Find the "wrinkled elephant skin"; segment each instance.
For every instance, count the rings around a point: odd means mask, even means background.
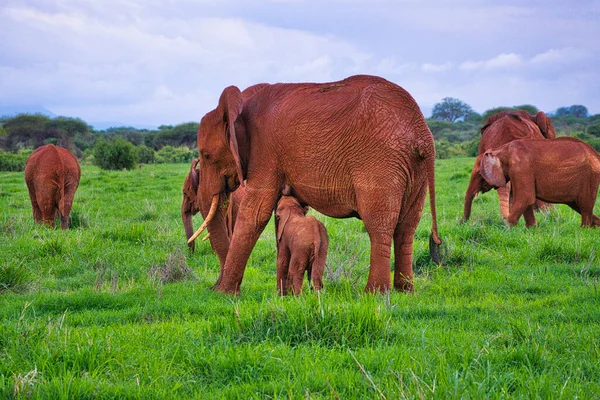
[[[478,148],[478,157],[475,162],[465,196],[462,222],[469,220],[473,200],[479,192],[485,193],[491,189],[482,178],[480,167],[481,156],[488,150],[518,139],[554,139],[556,134],[550,118],[540,111],[534,116],[525,111],[503,111],[493,115],[486,120],[480,131],[482,136]],[[505,187],[499,188],[498,192],[502,217],[508,219],[509,211],[510,184]],[[543,208],[547,204],[537,201],[535,208]]]
[[[522,214],[528,227],[536,225],[533,209],[536,199],[551,203],[560,203],[568,205],[582,216],[582,226],[600,226],[600,219],[593,214],[593,210],[600,182],[600,156],[592,147],[576,138],[562,137],[550,141],[543,139],[517,140],[485,152],[480,161],[480,167],[483,178],[492,187],[498,188],[510,181],[512,185],[512,200],[510,212],[507,221],[511,226],[516,225]]]
[[[200,196],[206,199],[220,199],[246,181],[246,194],[241,204],[222,275],[216,287],[220,292],[235,293],[239,291],[247,261],[257,240],[270,218],[284,187],[289,184],[299,202],[329,216],[338,218],[357,217],[363,220],[371,242],[370,270],[366,290],[370,292],[391,290],[390,263],[392,241],[395,253],[394,288],[404,291],[412,291],[412,250],[415,230],[420,219],[428,187],[430,192],[433,248],[442,245],[437,230],[434,173],[435,147],[432,135],[416,102],[404,89],[382,78],[362,75],[331,83],[265,84],[255,85],[242,92],[235,86],[225,87],[216,109],[207,113],[201,120],[198,135],[198,148],[200,156]],[[211,221],[208,228],[212,238]]]

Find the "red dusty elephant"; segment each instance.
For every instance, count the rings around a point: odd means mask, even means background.
[[[183,198],[181,209],[181,215],[187,239],[191,238],[194,232],[192,222],[192,217],[200,211],[199,206],[199,202],[197,194],[199,185],[199,170],[197,166],[200,160],[194,159],[191,164],[189,173],[187,175],[182,188]],[[232,234],[240,203],[245,193],[245,189],[241,186],[229,195],[229,201],[220,209],[224,216],[224,221],[229,239]],[[192,252],[195,250],[195,241],[192,241],[187,244]],[[219,259],[225,260],[226,252]],[[203,217],[207,216],[206,212]]]
[[[600,226],[600,218],[592,214],[600,182],[600,155],[589,145],[575,138],[563,137],[550,141],[541,139],[529,140],[516,140],[494,149],[486,151],[482,156],[480,167],[482,176],[491,187],[502,188],[510,181],[512,185],[510,212],[507,220],[510,225],[515,225],[523,214],[528,227],[537,225],[533,210],[536,199],[551,203],[559,203],[566,204],[582,216],[582,226]]]
[[[302,207],[296,198],[292,196],[282,196],[277,205],[275,213],[276,236],[278,249],[277,262],[277,288],[279,293],[283,295],[287,294],[290,285],[295,295],[301,294],[305,272],[316,290],[321,290],[323,286],[322,278],[324,271],[328,248],[328,238],[325,226],[313,216],[306,216],[307,208]]]
[[[469,220],[473,200],[479,192],[485,193],[491,189],[482,178],[479,167],[483,153],[488,150],[518,139],[554,139],[556,134],[550,118],[540,111],[534,116],[525,111],[502,111],[488,118],[480,130],[482,136],[478,148],[478,157],[475,162],[468,187],[465,196],[462,222]],[[509,201],[510,185],[498,189],[501,213],[505,220],[509,214]],[[536,209],[544,204],[538,202]]]
[[[366,287],[369,292],[390,290],[391,245],[393,240],[395,256],[394,288],[403,291],[412,291],[412,252],[414,236],[423,209],[426,193],[429,187],[432,219],[431,254],[435,261],[439,261],[441,240],[438,235],[436,217],[434,171],[435,149],[433,137],[417,104],[407,91],[383,78],[361,75],[336,82],[263,85],[251,95],[246,95],[233,85],[224,89],[216,109],[209,112],[202,118],[198,133],[198,146],[200,157],[200,197],[211,198],[211,210],[216,210],[224,197],[246,180],[246,195],[241,204],[222,275],[216,286],[217,291],[232,293],[239,291],[248,258],[257,240],[270,218],[284,187],[289,184],[300,203],[334,218],[356,217],[363,220],[371,242],[370,270]],[[207,218],[211,239],[224,236],[222,215],[213,211],[214,218]]]
[[[50,144],[37,148],[28,159],[26,165],[24,174],[32,205],[34,220],[39,223],[47,224],[53,227],[57,216],[60,216],[62,229],[67,229],[74,196],[79,184],[81,172],[78,160],[67,150]]]

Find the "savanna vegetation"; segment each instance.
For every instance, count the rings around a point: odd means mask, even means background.
[[[458,157],[436,162],[438,222],[448,250],[445,266],[432,265],[428,253],[430,218],[427,207],[417,232],[415,246],[415,294],[364,295],[369,263],[369,241],[360,220],[318,217],[327,226],[330,242],[323,293],[307,292],[298,297],[281,297],[276,294],[274,229],[271,222],[260,238],[248,264],[240,297],[225,296],[208,290],[218,276],[218,263],[207,242],[199,242],[195,254],[187,253],[180,215],[181,186],[189,164],[156,164],[125,171],[107,171],[85,164],[71,215],[72,230],[62,231],[34,225],[22,172],[0,172],[0,398],[388,398],[595,398],[600,392],[600,296],[598,289],[600,257],[598,230],[580,228],[580,217],[565,205],[537,215],[539,228],[527,230],[522,223],[510,230],[500,218],[497,196],[492,191],[475,199],[471,221],[458,225],[473,158]]]
[[[53,143],[67,148],[80,159],[83,164],[96,165],[104,169],[131,169],[141,164],[189,162],[197,156],[196,141],[198,122],[190,122],[177,125],[161,125],[156,130],[140,129],[129,127],[113,127],[99,132],[80,119],[62,117],[52,118],[42,115],[21,114],[13,117],[0,117],[0,171],[18,171],[23,169],[27,158],[33,149],[43,144]],[[500,111],[514,109],[523,109],[534,115],[539,111],[537,107],[527,104],[510,107],[497,107],[486,111],[482,114],[477,113],[467,104],[458,99],[448,97],[443,99],[433,107],[432,114],[427,122],[435,138],[438,158],[443,159],[458,156],[476,156],[480,135],[479,131],[486,118]],[[565,135],[578,137],[600,150],[600,114],[590,116],[586,107],[582,105],[573,105],[559,108],[553,113],[547,113],[552,117],[554,126],[559,136]]]

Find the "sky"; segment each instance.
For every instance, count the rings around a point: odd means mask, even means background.
[[[445,97],[459,98],[481,113],[492,107],[531,104],[546,112],[574,104],[584,104],[591,114],[600,113],[600,0],[302,0],[3,0],[0,9],[0,106],[44,106],[55,114],[81,118],[90,124],[115,124],[147,127],[200,120],[205,113],[215,108],[223,88],[234,84],[241,89],[259,82],[329,82],[357,74],[379,75],[400,85],[411,93],[427,118],[433,106]]]

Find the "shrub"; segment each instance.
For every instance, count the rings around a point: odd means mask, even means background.
[[[587,133],[592,136],[599,137],[600,137],[600,123],[592,125],[591,125],[587,127]]]
[[[189,163],[198,155],[196,150],[193,151],[186,146],[178,147],[169,146],[167,145],[162,148],[156,152],[156,163]]]
[[[155,151],[151,148],[147,146],[142,144],[142,145],[137,146],[138,158],[138,162],[141,163],[147,164],[151,164],[156,162]]]
[[[3,150],[0,150],[0,171],[19,172],[24,170],[28,157],[31,155],[32,151],[31,149],[22,149],[17,153],[4,152]]]
[[[109,170],[132,169],[135,165],[137,161],[135,147],[129,142],[121,138],[117,138],[111,141],[101,140],[97,141],[93,151],[94,163],[102,169]]]

